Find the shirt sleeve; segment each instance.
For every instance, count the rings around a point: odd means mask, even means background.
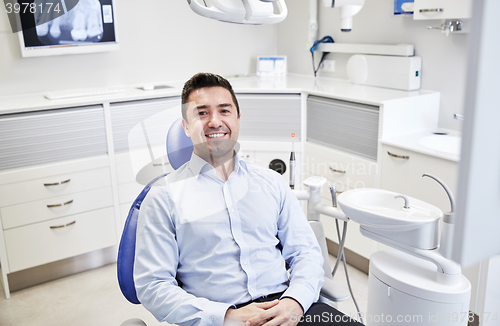
[[[134,264],[134,279],[138,298],[142,305],[152,313],[157,320],[180,325],[223,325],[225,314],[230,304],[214,302],[204,298],[195,297],[179,287],[175,277],[179,259],[176,238],[175,229],[167,199],[167,195],[163,187],[152,187],[142,204],[139,214],[137,230],[135,263]]]
[[[296,197],[281,178],[280,183],[282,199],[281,204],[281,209],[278,221],[278,237],[283,248],[282,254],[289,268],[290,274],[290,282],[289,287],[285,292],[282,297],[290,297],[296,300],[302,307],[305,313],[312,304],[318,300],[321,287],[324,282],[323,256],[315,235]]]

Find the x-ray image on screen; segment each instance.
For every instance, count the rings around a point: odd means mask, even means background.
[[[34,14],[36,29],[36,33],[40,42],[44,45],[67,44],[72,44],[82,42],[89,42],[93,43],[98,42],[102,39],[104,31],[103,26],[103,21],[109,21],[110,16],[112,21],[112,16],[110,12],[111,6],[102,6],[106,12],[104,16],[101,7],[101,3],[97,0],[80,0],[76,6],[65,14],[54,19],[50,15],[58,14],[54,11],[46,12],[39,11]],[[110,7],[105,9],[104,7]]]
[[[16,0],[22,4],[18,6],[19,18],[22,28],[19,33],[19,37],[21,45],[21,53],[23,57],[101,52],[118,50],[118,40],[116,26],[115,6],[112,0]],[[28,1],[22,6],[23,1]]]

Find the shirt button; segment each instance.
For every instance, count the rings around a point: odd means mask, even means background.
[[[249,262],[246,261],[244,261],[243,264],[245,265]]]
[[[231,212],[234,212],[234,209],[231,209]]]

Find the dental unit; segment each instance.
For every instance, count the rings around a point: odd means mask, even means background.
[[[307,217],[323,250],[326,251],[326,241],[320,218],[320,214],[335,218],[339,247],[332,277],[336,272],[341,260],[345,266],[344,246],[348,221],[352,220],[360,225],[360,231],[366,237],[396,249],[397,251],[377,251],[370,258],[368,297],[368,307],[365,315],[361,313],[352,292],[347,271],[346,276],[348,286],[361,321],[367,325],[385,325],[389,322],[395,322],[399,316],[413,316],[411,320],[404,320],[405,325],[418,325],[437,322],[449,325],[463,326],[467,325],[468,318],[450,318],[454,316],[468,316],[468,311],[471,293],[471,284],[461,272],[461,266],[450,259],[453,234],[455,199],[449,187],[437,177],[426,173],[422,177],[432,178],[442,186],[449,198],[451,211],[443,214],[439,208],[415,198],[381,189],[363,188],[348,190],[337,196],[335,187],[330,187],[332,206],[321,204],[321,189],[328,180],[315,176],[307,178],[303,183],[308,190],[294,190],[294,175],[290,173],[290,185],[299,200],[307,200]],[[340,233],[339,220],[344,222],[342,236]],[[295,156],[292,149],[290,167],[294,162]],[[442,219],[441,235],[439,243],[439,224]],[[324,270],[332,270],[328,264]]]
[[[367,317],[368,325],[385,325],[391,320],[380,318],[380,316],[416,316],[410,320],[404,320],[405,324],[412,325],[432,322],[447,323],[447,325],[467,325],[468,318],[456,318],[452,320],[449,316],[468,316],[468,311],[471,292],[471,284],[461,272],[461,266],[450,259],[453,230],[455,202],[453,195],[447,185],[438,178],[429,174],[424,174],[423,177],[428,177],[439,183],[445,189],[450,201],[451,211],[443,214],[437,207],[412,197],[380,189],[363,188],[346,191],[339,196],[338,201],[343,212],[351,219],[359,224],[361,233],[369,238],[398,250],[399,251],[377,251],[370,258]],[[439,223],[442,216],[441,238],[439,243]]]

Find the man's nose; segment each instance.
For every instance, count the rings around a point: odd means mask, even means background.
[[[219,114],[217,113],[215,113],[211,115],[209,122],[209,127],[213,128],[217,128],[221,126],[222,124],[221,118]]]

